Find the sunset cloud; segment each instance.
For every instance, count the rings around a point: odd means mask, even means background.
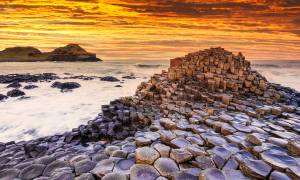
[[[300,0],[280,0],[276,1],[268,0],[209,0],[205,1],[193,0],[74,0],[58,0],[54,1],[40,0],[0,0],[0,49],[12,46],[36,46],[44,50],[49,50],[55,47],[70,43],[79,43],[89,50],[97,52],[101,58],[109,60],[120,59],[167,59],[183,55],[188,52],[213,46],[222,46],[234,52],[242,51],[251,59],[287,59],[291,60],[300,59]]]

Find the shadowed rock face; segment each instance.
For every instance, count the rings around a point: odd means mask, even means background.
[[[101,61],[100,59],[96,57],[96,54],[90,53],[83,49],[83,48],[76,44],[70,44],[66,46],[58,48],[51,52],[43,53],[39,50],[33,47],[20,47],[8,48],[2,51],[0,51],[0,62],[2,61],[7,62],[5,61],[14,62],[24,62],[45,61]]]
[[[103,112],[96,118],[86,124],[60,135],[45,137],[27,142],[18,142],[0,143],[0,177],[31,177],[29,172],[33,171],[35,176],[45,176],[54,179],[62,176],[71,178],[86,179],[125,179],[129,177],[133,179],[247,179],[300,179],[300,166],[299,162],[300,148],[300,93],[294,90],[270,83],[262,76],[251,69],[250,64],[241,54],[235,55],[221,48],[213,48],[193,53],[171,61],[170,71],[164,71],[160,74],[156,74],[147,82],[142,83],[137,89],[135,96],[121,98],[101,107]],[[46,163],[40,163],[46,159],[52,162]],[[43,174],[39,173],[44,168]]]

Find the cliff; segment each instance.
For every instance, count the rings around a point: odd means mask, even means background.
[[[96,57],[96,54],[90,53],[83,49],[83,48],[76,44],[69,44],[68,46],[62,47],[56,49],[51,52],[46,52],[44,53],[37,49],[33,47],[20,47],[6,48],[5,50],[1,51],[0,52],[0,62],[26,62],[47,61],[72,61],[70,62],[77,61],[101,61],[100,59]]]

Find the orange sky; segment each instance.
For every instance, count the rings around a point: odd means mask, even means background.
[[[210,47],[221,46],[233,52],[241,51],[251,60],[300,60],[300,0],[166,0],[45,0],[0,0],[0,49],[15,46],[34,46],[44,51],[48,51],[56,47],[71,43],[78,43],[90,51],[97,53],[99,57],[105,60],[136,59],[157,59],[162,60],[184,55],[188,52]]]

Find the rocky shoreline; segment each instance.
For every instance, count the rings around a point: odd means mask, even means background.
[[[86,180],[101,179],[107,180],[120,179],[155,179],[159,180],[168,179],[181,180],[185,179],[216,180],[247,179],[300,179],[300,125],[300,93],[292,89],[268,82],[262,75],[251,69],[250,64],[241,53],[236,55],[221,48],[211,48],[171,60],[170,67],[168,71],[153,75],[150,81],[141,84],[137,89],[135,96],[120,98],[102,107],[102,111],[97,117],[86,124],[65,133],[29,141],[0,143],[0,178],[9,179],[55,179],[59,180],[66,179]]]

